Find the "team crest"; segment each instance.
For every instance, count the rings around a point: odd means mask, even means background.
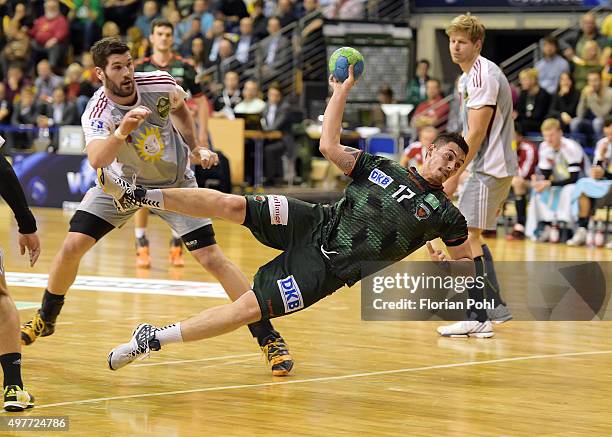
[[[156,105],[157,111],[161,118],[165,119],[168,117],[170,110],[170,101],[168,97],[159,97]]]
[[[135,143],[140,158],[148,162],[156,162],[160,160],[164,153],[165,146],[162,140],[159,128],[157,127],[150,128],[146,127],[144,133],[139,133]]]
[[[265,201],[265,196],[261,195],[255,195],[254,198],[254,200],[261,203]]]
[[[420,221],[427,219],[430,215],[431,211],[424,203],[420,203],[417,207],[415,214],[414,214],[416,218]]]

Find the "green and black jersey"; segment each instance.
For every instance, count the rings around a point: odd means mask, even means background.
[[[194,98],[200,97],[203,93],[201,88],[196,82],[196,71],[194,67],[188,63],[181,57],[177,55],[173,55],[172,59],[167,65],[163,66],[155,64],[151,58],[147,57],[135,64],[135,71],[140,72],[165,71],[172,75],[179,85]]]
[[[363,262],[373,261],[391,264],[401,260],[422,246],[428,241],[440,237],[447,246],[461,245],[467,238],[467,224],[465,219],[444,193],[441,186],[431,185],[413,169],[406,170],[395,161],[361,152],[350,176],[353,180],[346,189],[344,197],[333,206],[332,218],[325,231],[322,253],[329,261],[333,273],[350,287],[364,276],[361,271]]]

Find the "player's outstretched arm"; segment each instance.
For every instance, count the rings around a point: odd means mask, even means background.
[[[328,80],[333,92],[324,114],[323,126],[319,149],[325,158],[332,162],[346,174],[350,174],[361,151],[356,149],[340,145],[341,125],[346,101],[351,88],[355,84],[355,80],[353,70],[352,64],[349,68],[349,77],[343,82],[337,81],[332,75]]]

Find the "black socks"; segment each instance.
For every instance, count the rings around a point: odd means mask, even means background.
[[[43,297],[41,309],[42,317],[45,322],[49,322],[54,323],[56,319],[59,314],[64,303],[64,295],[59,295],[51,293],[47,290],[45,290]]]
[[[4,387],[11,385],[16,385],[23,389],[23,382],[21,376],[21,353],[9,353],[0,356],[0,363],[2,367],[4,376]]]

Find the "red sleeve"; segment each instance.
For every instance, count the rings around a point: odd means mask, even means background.
[[[42,17],[35,20],[32,27],[28,32],[29,36],[33,38],[35,38],[36,33],[38,32],[38,28]]]
[[[61,15],[57,18],[59,19],[54,20],[54,36],[58,41],[63,42],[65,41],[69,34],[69,26],[68,21],[65,16]]]
[[[449,111],[449,104],[445,102],[444,104],[438,105],[439,101],[433,104],[438,106],[435,110],[436,117],[438,121],[444,120],[446,118]]]

